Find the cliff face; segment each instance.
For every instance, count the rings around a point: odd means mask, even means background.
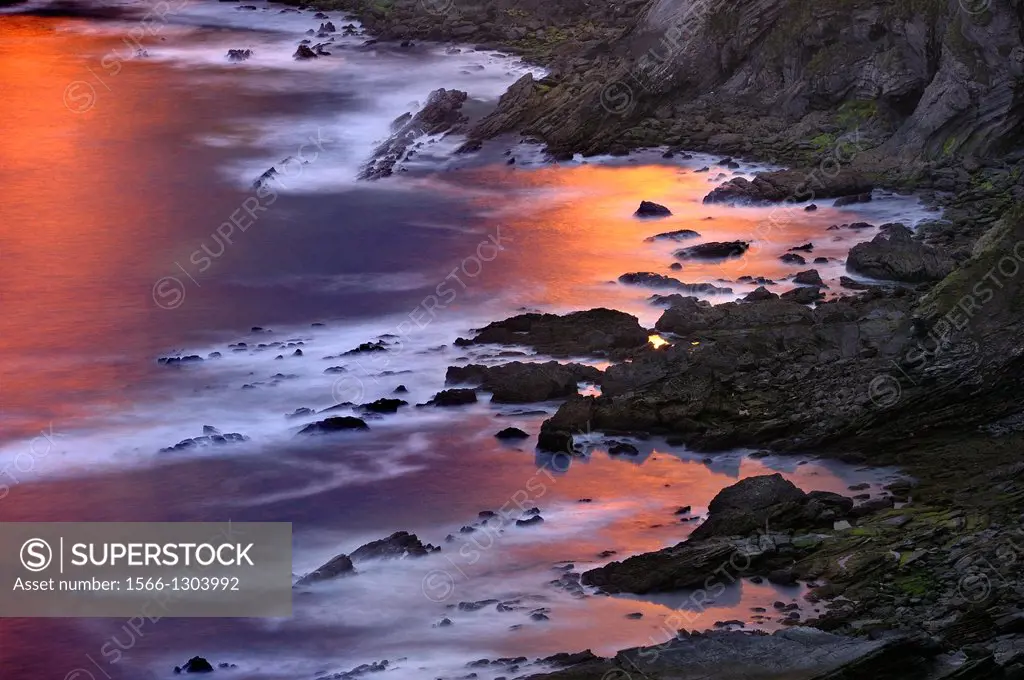
[[[1024,4],[1016,0],[913,0],[908,2],[845,0],[810,3],[787,0],[728,0],[714,3],[689,0],[655,0],[637,31],[642,34],[667,36],[666,45],[676,45],[671,61],[672,88],[682,96],[724,95],[752,101],[761,108],[797,118],[816,110],[840,110],[845,104],[848,115],[880,114],[897,128],[889,144],[890,150],[934,157],[949,152],[998,153],[1020,141],[1024,90]]]
[[[553,147],[594,152],[621,140],[644,143],[644,128],[676,134],[666,121],[698,108],[736,109],[785,122],[775,126],[778,131],[812,115],[813,125],[793,128],[791,133],[814,136],[865,127],[884,155],[931,159],[964,154],[988,156],[1019,147],[1024,138],[1024,3],[1019,0],[829,0],[821,3],[787,0],[653,0],[622,38],[603,44],[585,63],[569,64],[548,87],[540,89],[530,107],[516,101],[520,127],[547,140]],[[688,130],[678,130],[681,143],[688,143]]]

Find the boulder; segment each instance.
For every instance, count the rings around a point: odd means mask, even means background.
[[[819,272],[813,268],[808,270],[802,271],[795,275],[792,282],[803,285],[822,287],[826,287],[820,276]]]
[[[404,400],[391,398],[382,398],[373,402],[361,404],[358,408],[364,411],[375,413],[396,413],[400,407],[408,405],[408,402]]]
[[[448,389],[440,391],[432,397],[428,404],[433,406],[446,407],[465,405],[478,402],[475,389]]]
[[[362,419],[351,416],[339,416],[325,419],[309,425],[300,430],[299,434],[320,434],[344,431],[361,430],[369,430],[368,426]]]
[[[740,257],[749,249],[750,243],[742,241],[734,241],[730,242],[711,242],[688,247],[675,252],[675,256],[681,259],[707,259],[714,260]]]
[[[763,286],[760,286],[743,298],[747,302],[758,302],[768,300],[775,300],[779,299],[779,295],[770,291]]]
[[[200,656],[196,656],[189,659],[182,667],[175,667],[174,671],[176,674],[181,673],[209,673],[215,671],[211,663],[206,659]]]
[[[780,296],[782,300],[804,305],[812,304],[824,298],[824,294],[819,288],[812,286],[800,286],[784,293]]]
[[[913,239],[912,232],[902,224],[890,224],[881,226],[881,230],[870,242],[857,244],[851,249],[847,261],[847,270],[878,279],[912,283],[939,281],[951,273],[954,266],[953,260],[940,251]]]
[[[521,429],[514,427],[508,427],[496,433],[494,436],[501,440],[515,440],[528,438],[530,435]]]
[[[635,212],[634,215],[638,217],[663,217],[672,215],[672,212],[666,207],[657,203],[644,200]]]
[[[805,265],[806,261],[804,257],[796,253],[784,253],[779,259],[784,263],[788,264]]]

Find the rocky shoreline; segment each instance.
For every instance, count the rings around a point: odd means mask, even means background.
[[[700,451],[745,447],[831,456],[872,465],[897,464],[915,480],[872,506],[790,490],[763,506],[721,504],[687,542],[585,573],[582,582],[613,593],[697,587],[767,527],[769,544],[740,576],[813,583],[810,596],[828,611],[808,624],[826,638],[730,632],[672,635],[664,646],[623,652],[611,660],[589,659],[546,678],[676,677],[756,677],[707,649],[756,645],[779,651],[792,644],[863,645],[834,667],[760,667],[765,678],[1024,678],[1024,583],[1018,569],[1024,511],[1024,413],[1018,397],[1024,385],[1020,270],[1024,257],[1024,155],[1015,132],[1024,122],[1011,92],[1024,73],[1023,19],[1009,7],[988,5],[976,13],[942,1],[910,10],[859,2],[802,9],[795,2],[730,2],[688,14],[671,0],[639,0],[595,8],[588,4],[322,0],[315,7],[352,13],[382,39],[472,42],[516,52],[551,69],[542,81],[526,75],[507,92],[494,111],[468,129],[467,153],[505,134],[543,142],[552,159],[661,146],[752,158],[797,168],[721,186],[707,200],[792,205],[818,199],[869,200],[872,187],[921,192],[945,213],[913,234],[901,225],[884,225],[878,238],[851,251],[848,267],[892,283],[811,306],[817,295],[782,300],[768,293],[717,306],[676,294],[655,327],[672,345],[654,349],[635,318],[608,309],[563,316],[525,315],[494,323],[456,344],[521,344],[555,357],[599,357],[616,361],[600,378],[601,396],[578,396],[570,387],[578,379],[597,379],[581,366],[468,366],[449,373],[449,382],[492,390],[508,403],[568,397],[538,436],[539,449],[575,453],[575,434],[597,430],[610,436],[661,437]],[[640,66],[677,29],[666,58]],[[693,659],[720,659],[713,671]]]

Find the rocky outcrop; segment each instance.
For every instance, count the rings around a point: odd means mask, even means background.
[[[553,361],[544,363],[512,362],[496,366],[487,366],[476,364],[449,367],[446,376],[446,384],[472,384],[481,389],[492,392],[492,403],[504,403],[511,404],[537,402],[568,397],[578,392],[578,383],[584,381],[599,383],[603,374],[596,368],[575,363],[563,364]]]
[[[659,240],[663,240],[682,241],[701,237],[700,233],[693,230],[685,229],[660,233],[644,239],[647,242],[651,242]]]
[[[644,286],[654,288],[666,288],[676,290],[687,295],[714,294],[729,294],[733,292],[731,288],[719,287],[709,283],[699,283],[695,284],[685,283],[672,277],[650,272],[636,272],[624,274],[618,278],[619,282],[624,284]]]
[[[619,311],[600,308],[591,310],[576,312],[561,316],[550,314],[527,313],[489,324],[478,331],[473,339],[458,338],[455,345],[462,346],[480,344],[525,345],[539,352],[557,357],[576,356],[623,356],[647,346],[648,332],[640,326],[636,317]]]
[[[467,119],[461,110],[468,96],[466,92],[441,88],[431,93],[424,107],[414,114],[407,113],[397,118],[392,124],[392,136],[374,151],[372,159],[366,164],[360,174],[360,179],[378,179],[389,176],[393,173],[400,162],[404,160],[417,140],[424,136],[439,135],[455,131],[466,123]]]
[[[253,55],[253,51],[250,49],[229,49],[227,53],[227,60],[233,62],[240,62],[248,60]]]
[[[303,435],[332,433],[334,432],[368,430],[368,426],[362,419],[351,416],[339,416],[337,417],[331,417],[306,426],[298,432]]]
[[[805,172],[794,170],[783,170],[757,174],[753,180],[749,181],[741,177],[730,180],[715,189],[704,198],[704,203],[737,203],[760,204],[777,203],[785,201],[800,201],[868,193],[872,190],[872,183],[856,171],[841,170],[833,175],[822,173],[812,175]]]
[[[344,554],[340,554],[317,569],[299,579],[296,583],[297,586],[305,586],[310,585],[324,581],[331,580],[344,575],[349,575],[355,573],[354,565],[350,557]]]
[[[460,406],[475,403],[478,401],[475,389],[448,389],[437,392],[427,403],[429,405],[444,407]]]
[[[952,259],[938,250],[915,240],[911,231],[901,224],[883,225],[880,232],[869,242],[857,244],[850,251],[847,261],[847,269],[852,272],[879,279],[903,282],[916,283],[941,280],[952,272],[954,265]]]
[[[411,557],[419,557],[440,551],[440,547],[422,543],[416,535],[403,531],[399,531],[385,538],[365,544],[351,553],[350,557],[353,562],[357,562],[374,559],[403,559]]]

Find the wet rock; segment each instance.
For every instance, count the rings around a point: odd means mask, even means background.
[[[416,535],[403,531],[399,531],[386,538],[368,543],[351,553],[350,557],[355,562],[373,559],[399,559],[424,556],[434,552],[440,552],[440,547],[422,543]]]
[[[515,440],[528,438],[530,435],[521,429],[513,427],[508,427],[495,434],[495,437],[501,440]]]
[[[870,192],[873,186],[869,180],[855,172],[844,169],[830,177],[825,173],[809,173],[798,170],[785,170],[759,173],[750,181],[740,177],[728,181],[714,190],[704,198],[704,203],[740,203],[761,204],[781,202],[787,200],[805,200],[810,197],[825,198]]]
[[[650,237],[644,238],[645,242],[652,242],[660,240],[681,241],[702,237],[700,233],[689,229],[683,229],[674,231],[660,233]]]
[[[557,357],[594,355],[603,356],[625,353],[631,350],[646,349],[648,342],[648,332],[640,326],[636,317],[619,311],[600,308],[562,315],[530,313],[491,323],[480,330],[473,339],[457,339],[456,346],[484,344],[525,345],[539,352]]]
[[[779,257],[782,262],[787,264],[806,265],[806,259],[800,255],[795,253],[786,253]]]
[[[366,353],[387,351],[387,344],[382,340],[378,340],[374,342],[368,342],[362,343],[355,348],[347,351],[342,354],[345,356]]]
[[[543,523],[544,519],[539,515],[533,515],[527,518],[516,520],[516,527],[525,527],[534,526]]]
[[[203,358],[197,355],[183,355],[185,356],[167,357],[161,357],[157,359],[158,364],[175,367],[190,364],[204,362]]]
[[[477,403],[477,397],[475,389],[447,389],[439,392],[432,397],[428,404],[433,406],[446,407],[458,406]]]
[[[782,300],[802,304],[812,304],[824,298],[824,294],[818,287],[802,286],[783,293],[780,297]]]
[[[319,56],[316,51],[315,51],[306,45],[300,44],[293,56],[294,59],[299,60],[306,60],[315,59]]]
[[[813,251],[814,247],[813,243],[806,243],[806,244],[795,246],[789,249],[791,251],[798,251],[809,252]]]
[[[642,201],[640,205],[633,215],[639,217],[662,217],[672,215],[672,212],[665,206],[649,201]]]
[[[768,300],[775,300],[779,299],[779,295],[770,291],[763,286],[760,286],[743,298],[747,302],[758,302]]]
[[[636,285],[658,288],[668,288],[677,290],[688,295],[707,294],[732,294],[732,288],[718,287],[709,283],[689,284],[669,276],[648,272],[625,273],[618,279],[621,284]]]
[[[604,373],[595,368],[575,363],[564,364],[554,361],[543,363],[531,363],[514,361],[506,364],[491,366],[472,364],[463,367],[453,366],[447,369],[446,384],[473,384],[486,391],[492,392],[492,403],[520,404],[564,398],[578,392],[578,383],[583,381],[599,383]]]
[[[381,398],[373,402],[363,404],[357,407],[362,410],[373,413],[384,413],[389,414],[396,413],[400,407],[408,405],[408,402],[400,399]]]
[[[195,656],[190,659],[181,667],[175,667],[174,671],[176,674],[185,673],[209,673],[214,671],[213,667],[207,659],[199,656]]]
[[[229,49],[227,53],[227,59],[232,62],[241,62],[249,59],[253,55],[253,51],[250,49]]]
[[[869,192],[855,194],[846,196],[842,196],[836,199],[833,204],[834,207],[841,207],[854,204],[870,202],[872,199],[872,194]]]
[[[461,110],[468,97],[466,92],[441,88],[432,92],[423,108],[414,115],[406,114],[395,120],[392,125],[393,135],[375,150],[372,158],[364,167],[360,173],[360,179],[378,179],[392,175],[399,163],[406,158],[416,140],[425,135],[437,135],[454,132],[464,126],[468,119]]]
[[[350,431],[369,430],[368,426],[362,419],[351,416],[339,416],[328,418],[306,426],[298,433],[303,435],[316,434],[320,434],[345,431]]]
[[[740,257],[749,249],[750,242],[738,241],[730,242],[711,242],[688,247],[675,252],[676,257],[682,259],[695,259],[716,260]]]
[[[857,244],[850,251],[847,261],[847,270],[880,279],[913,283],[942,280],[952,271],[954,264],[951,258],[940,251],[913,239],[913,233],[901,224],[882,225],[881,231],[870,242]]]
[[[640,454],[640,451],[633,445],[626,442],[612,442],[609,446],[608,451],[609,455],[614,456],[624,455],[627,456],[636,456]]]
[[[404,385],[398,385],[393,391],[393,393],[399,394],[400,393],[408,393],[408,388]]]
[[[336,578],[340,576],[354,574],[355,570],[351,559],[348,555],[340,554],[323,565],[314,571],[304,576],[297,581],[296,585],[300,586],[304,586]]]
[[[197,437],[183,440],[172,446],[159,449],[160,453],[178,452],[199,449],[212,446],[217,446],[248,441],[249,438],[239,433],[221,433],[218,432]]]

